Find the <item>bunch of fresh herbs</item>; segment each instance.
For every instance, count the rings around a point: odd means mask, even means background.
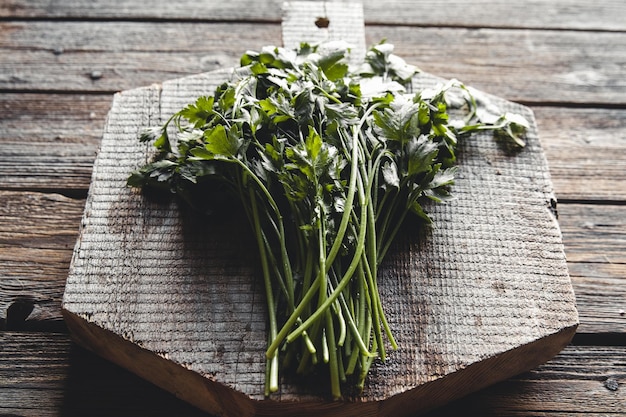
[[[206,194],[221,202],[225,194],[241,202],[257,241],[266,297],[269,328],[268,333],[266,395],[279,389],[279,367],[292,368],[302,374],[318,371],[321,366],[328,372],[332,397],[342,397],[342,384],[349,380],[361,390],[372,361],[386,358],[386,344],[397,348],[378,292],[377,271],[406,217],[413,214],[430,223],[422,202],[447,200],[455,174],[455,150],[458,138],[478,130],[493,129],[519,145],[527,122],[518,116],[505,114],[487,124],[478,120],[475,99],[461,83],[453,81],[433,89],[411,92],[411,79],[418,70],[393,54],[391,45],[383,42],[371,48],[360,65],[348,65],[348,45],[338,42],[314,46],[305,44],[295,51],[273,46],[244,54],[232,80],[218,87],[214,94],[200,97],[159,126],[147,129],[139,139],[154,142],[158,152],[154,160],[131,174],[129,186],[166,188],[196,207]],[[466,111],[464,120],[452,120],[446,95],[451,89],[460,94]]]

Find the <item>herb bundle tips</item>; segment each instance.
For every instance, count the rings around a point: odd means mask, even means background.
[[[383,42],[371,48],[360,65],[348,65],[348,44],[336,42],[314,46],[305,44],[295,51],[273,46],[244,54],[232,80],[219,86],[213,95],[203,96],[170,117],[162,126],[148,128],[139,139],[153,142],[158,152],[152,161],[131,174],[127,184],[136,187],[158,187],[179,195],[190,204],[209,212],[211,208],[198,194],[220,195],[215,204],[227,197],[239,200],[256,237],[267,303],[268,335],[265,395],[279,389],[279,369],[294,369],[299,374],[328,373],[332,398],[340,398],[346,386],[362,390],[373,360],[386,360],[388,347],[397,348],[378,290],[377,270],[408,215],[416,215],[427,223],[431,222],[422,204],[427,200],[440,202],[450,198],[449,189],[454,180],[457,140],[473,132],[490,129],[521,147],[526,121],[518,115],[504,115],[485,123],[478,119],[475,99],[464,85],[454,80],[433,89],[411,92],[411,81],[417,70],[392,53],[393,46]],[[446,95],[453,90],[465,109],[462,121],[452,117]]]

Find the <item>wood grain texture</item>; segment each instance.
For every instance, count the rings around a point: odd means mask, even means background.
[[[0,330],[7,328],[30,330],[45,329],[57,330],[65,328],[60,315],[60,305],[74,245],[85,203],[54,194],[28,193],[20,193],[0,191]]]
[[[0,196],[0,264],[0,323],[6,324],[7,309],[14,303],[20,303],[29,311],[20,316],[17,309],[12,324],[14,329],[52,329],[57,330],[63,328],[60,304],[71,257],[85,203],[83,199],[72,199],[59,195],[36,192],[2,191]],[[619,313],[626,308],[626,263],[623,258],[626,241],[622,206],[585,204],[559,204],[559,223],[562,231],[569,271],[572,276],[580,318],[579,332],[590,334],[623,331],[626,324],[626,318]]]
[[[32,189],[83,195],[90,185],[92,166],[101,137],[106,115],[111,105],[112,95],[58,94],[0,94],[0,100],[3,116],[0,120],[0,142],[7,157],[0,160],[0,188],[13,190]],[[550,107],[533,106],[542,146],[546,153],[557,200],[626,201],[626,187],[620,185],[626,183],[626,170],[624,158],[626,154],[626,110],[618,109]],[[596,164],[595,160],[602,160],[605,164]]]
[[[363,9],[360,4],[357,8],[353,3],[334,3],[332,7],[328,7],[326,2],[285,2],[283,8],[282,39],[282,45],[291,49],[295,49],[303,42],[314,44],[331,40],[340,40],[351,44],[350,57],[351,62],[361,62],[366,53],[365,36],[365,30],[363,24]],[[325,20],[320,24],[320,18]]]
[[[365,24],[479,27],[524,28],[614,31],[621,31],[625,29],[626,6],[620,0],[604,0],[593,4],[582,0],[561,0],[557,2],[547,0],[533,1],[530,6],[524,3],[489,0],[474,1],[452,0],[426,1],[397,0],[384,2],[373,0],[362,1],[364,10]],[[0,6],[0,16],[12,18],[32,18],[55,19],[78,18],[87,20],[110,19],[147,19],[205,21],[221,21],[226,20],[280,23],[281,0],[210,2],[199,7],[196,1],[182,0],[175,2],[152,2],[148,8],[141,0],[96,2],[85,0],[75,0],[59,3],[52,0],[5,0]]]
[[[577,331],[584,334],[603,333],[626,333],[626,288],[625,284],[626,270],[626,219],[624,215],[624,206],[569,204],[561,204],[559,219],[563,236],[570,274],[574,285],[580,316],[585,317]]]
[[[513,30],[428,28],[418,29],[408,27],[377,26],[367,28],[367,45],[385,39],[397,46],[395,52],[424,71],[445,78],[456,78],[474,87],[510,100],[527,104],[550,103],[601,103],[624,104],[624,98],[618,96],[625,88],[622,82],[622,69],[626,64],[626,33],[597,33],[592,37],[583,32],[523,31]]]
[[[0,262],[0,415],[41,416],[99,416],[176,415],[194,417],[204,414],[140,378],[71,344],[65,334],[49,333],[65,330],[60,311],[60,300],[92,172],[93,163],[113,92],[234,64],[242,51],[230,49],[231,41],[217,35],[193,29],[194,25],[209,30],[216,27],[250,38],[270,36],[273,43],[280,42],[280,0],[205,2],[176,1],[6,0],[0,2],[0,184]],[[624,351],[623,346],[626,303],[623,217],[626,192],[623,164],[626,115],[623,102],[610,91],[610,77],[623,79],[623,35],[626,24],[626,3],[620,0],[604,0],[592,3],[580,0],[482,1],[364,1],[366,29],[388,34],[397,47],[413,48],[419,66],[438,75],[453,75],[488,92],[533,104],[541,141],[548,160],[558,206],[561,229],[581,322],[575,342],[599,346],[570,346],[545,366],[498,384],[430,413],[429,417],[469,415],[493,416],[600,417],[624,415]],[[485,39],[467,42],[474,50],[457,54],[464,33],[484,35]],[[492,67],[512,80],[512,87],[490,82]],[[403,43],[394,34],[396,25],[421,35]],[[170,40],[175,28],[189,32],[194,39]],[[551,93],[547,87],[556,87],[558,104],[540,105]],[[428,63],[417,54],[424,42],[429,53]],[[509,50],[490,46],[501,35]],[[20,333],[6,331],[8,313],[11,327]],[[84,197],[70,200],[58,193]],[[158,39],[162,47],[150,45],[152,39]],[[443,56],[435,56],[439,46]]]
[[[222,72],[180,79],[165,83],[161,92],[155,87],[132,90],[117,95],[104,133],[102,148],[95,165],[92,187],[64,298],[65,317],[77,340],[102,355],[173,391],[173,380],[194,388],[199,376],[208,378],[210,390],[183,397],[208,411],[236,415],[258,412],[284,413],[325,411],[337,415],[358,411],[383,415],[402,415],[434,407],[539,364],[558,352],[568,342],[578,322],[557,223],[549,210],[553,196],[546,165],[534,128],[528,135],[529,147],[515,157],[506,157],[488,135],[462,144],[458,163],[463,168],[455,187],[458,199],[448,205],[433,208],[433,218],[438,225],[427,238],[404,241],[381,272],[381,290],[392,328],[397,329],[401,348],[391,363],[375,367],[358,403],[325,403],[323,392],[282,379],[280,394],[270,401],[261,401],[264,366],[264,325],[261,287],[253,285],[254,266],[238,258],[237,269],[225,269],[237,247],[221,238],[215,224],[210,233],[188,230],[184,224],[191,221],[172,204],[155,206],[123,186],[128,171],[148,157],[136,140],[137,125],[159,124],[170,112],[220,82],[228,73]],[[528,109],[497,99],[503,110],[523,112],[530,121],[534,118]],[[415,85],[431,86],[441,79],[423,75],[415,79]],[[225,335],[224,328],[236,329],[236,338]],[[172,380],[164,379],[159,368],[174,376]],[[224,289],[235,285],[239,290],[232,295]],[[192,301],[181,292],[181,288],[197,297]],[[233,399],[234,406],[219,400],[222,396]],[[468,382],[480,376],[483,382],[471,386]],[[418,409],[410,409],[415,401],[423,403]],[[201,247],[200,257],[189,250]],[[404,302],[394,302],[401,293]],[[238,371],[244,360],[245,372]]]
[[[280,45],[280,26],[243,23],[215,23],[209,24],[114,22],[50,22],[2,22],[0,26],[0,54],[8,56],[10,50],[11,60],[0,60],[0,88],[9,90],[60,91],[88,91],[111,92],[148,85],[170,79],[236,65],[244,51],[257,50],[266,45]]]
[[[596,205],[574,204],[560,204],[559,209],[559,221],[566,246],[567,259],[571,263],[589,263],[621,265],[626,264],[626,254],[624,250],[626,241],[626,218],[624,214],[624,207],[619,205]]]
[[[0,89],[11,91],[88,91],[111,92],[148,85],[152,83],[235,65],[244,51],[281,43],[280,27],[276,24],[222,23],[91,22],[43,22],[0,22],[0,56],[11,57],[0,60]],[[586,32],[568,31],[431,28],[396,26],[371,26],[366,29],[366,44],[371,45],[385,39],[396,45],[396,53],[426,72],[446,78],[457,78],[479,89],[513,101],[527,103],[594,103],[614,106],[625,104],[626,88],[622,82],[626,53],[626,32],[602,32],[589,36]]]
[[[585,316],[586,318],[579,328],[579,332],[588,336],[596,334],[617,335],[623,335],[615,338],[618,343],[626,343],[623,334],[626,329],[626,293],[624,285],[623,265],[599,264],[572,264],[570,268],[571,279],[575,288],[577,304],[580,314]],[[621,275],[617,278],[613,278],[618,270]]]
[[[71,343],[67,334],[15,332],[1,332],[0,340],[0,416],[43,417],[62,416],[135,416],[139,415],[200,417],[207,415],[179,400],[173,395],[163,391],[129,372],[91,354]]]
[[[0,161],[0,188],[6,190],[46,190],[50,192],[84,196],[90,182],[93,163],[102,135],[102,128],[112,100],[112,94],[95,95],[73,94],[23,94],[0,94],[0,107],[2,114],[0,121],[0,145],[3,157]]]
[[[49,417],[61,415],[68,417],[105,416],[134,417],[138,415],[196,417],[208,415],[131,373],[78,347],[70,341],[67,335],[55,334],[2,332],[0,339],[0,415],[18,415],[26,417]],[[611,347],[591,346],[569,346],[547,363],[533,370],[466,397],[426,415],[425,417],[450,417],[462,415],[478,415],[488,417],[523,417],[531,415],[545,417],[579,417],[582,404],[588,416],[622,416],[626,399],[626,376],[625,367],[626,349],[622,346]]]
[[[97,149],[97,145],[86,143],[69,143],[55,144],[54,139],[51,147],[45,142],[11,142],[2,144],[3,154],[7,157],[0,162],[0,180],[2,189],[22,190],[27,189],[54,192],[61,192],[74,195],[84,195],[85,187],[89,181]]]
[[[572,200],[579,201],[586,200],[610,202],[626,201],[626,180],[623,176],[626,171],[626,109],[534,107],[542,144],[547,157],[558,200]]]
[[[0,320],[6,319],[6,311],[11,304],[19,300],[33,305],[41,314],[32,313],[24,318],[25,323],[14,323],[21,328],[46,328],[48,319],[54,321],[55,329],[60,326],[61,316],[59,306],[71,255],[71,249],[78,233],[78,221],[84,208],[84,201],[37,193],[11,192],[0,192],[0,204],[3,208],[0,218],[0,247],[5,255],[0,262],[4,277],[0,285]],[[574,277],[574,284],[581,321],[581,331],[588,333],[599,333],[618,330],[624,326],[625,320],[620,314],[624,307],[624,283],[620,278],[626,275],[626,268],[621,257],[626,241],[626,234],[623,229],[622,208],[618,206],[573,205],[561,204],[559,210],[569,268]],[[61,267],[55,268],[48,267],[50,261],[58,262]],[[39,278],[42,272],[46,277],[45,281]],[[17,259],[21,260],[20,265],[15,264]]]
[[[2,114],[0,121],[0,145],[20,143],[25,146],[40,146],[40,152],[44,153],[48,147],[62,147],[68,144],[77,144],[93,147],[89,153],[95,156],[95,151],[100,141],[106,116],[110,108],[112,98],[112,94],[93,95],[77,94],[54,94],[2,93],[0,97],[0,107]]]

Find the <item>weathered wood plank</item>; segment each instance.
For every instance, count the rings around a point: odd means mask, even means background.
[[[611,202],[618,202],[623,201],[623,195],[626,190],[625,184],[621,178],[626,171],[626,153],[623,146],[612,148],[587,145],[566,149],[572,153],[567,153],[563,148],[550,150],[550,153],[559,153],[558,158],[555,154],[551,160],[550,171],[556,183],[555,187],[563,192],[558,194],[558,198],[576,200],[584,195],[585,199],[604,200]],[[611,161],[607,161],[607,155],[611,155]]]
[[[400,0],[382,2],[375,0],[364,0],[365,24],[376,24],[432,26],[486,27],[594,30],[624,30],[626,26],[624,18],[626,11],[624,3],[618,0],[606,0],[596,3],[580,0],[562,0],[557,2],[545,0],[529,2],[511,2],[500,0],[469,2],[461,0],[418,1]],[[10,18],[105,19],[150,19],[207,21],[240,20],[280,22],[280,11],[283,0],[209,2],[199,7],[197,2],[183,0],[175,2],[155,1],[148,4],[139,0],[90,1],[86,0],[65,1],[61,3],[50,0],[4,0],[0,6],[0,17]]]
[[[119,91],[179,77],[237,65],[240,57],[248,49],[260,49],[263,45],[280,45],[280,26],[275,24],[219,23],[208,24],[112,22],[2,22],[0,26],[0,55],[12,57],[7,61],[0,61],[0,88],[13,90],[94,91]]]
[[[43,250],[72,250],[75,243],[75,237],[78,232],[84,204],[84,200],[73,199],[56,194],[47,194],[31,192],[14,192],[0,191],[0,218],[2,223],[0,243],[1,248],[6,249],[10,247],[23,248],[37,248]]]
[[[574,264],[569,265],[572,282],[575,289],[577,304],[581,317],[585,317],[578,330],[579,333],[589,335],[602,333],[609,334],[626,334],[626,289],[624,283],[624,265],[600,264]],[[622,335],[621,341],[625,340]]]
[[[625,207],[620,205],[596,205],[574,204],[560,204],[558,208],[559,214],[559,222],[566,246],[568,262],[573,263],[588,263],[621,265],[626,264],[626,224]]]
[[[320,2],[286,2],[283,7],[282,46],[293,49],[297,48],[302,42],[313,44],[331,40],[341,40],[351,44],[350,59],[356,63],[362,61],[366,51],[364,27],[363,22],[363,8],[348,4],[334,3],[333,7],[327,7],[326,3]],[[336,21],[341,24],[331,24]]]
[[[18,334],[32,338],[32,344],[22,338],[6,344],[5,333],[0,333],[0,359],[11,345],[20,352],[31,352],[17,368],[0,363],[0,414],[29,416],[86,415],[201,415],[187,405],[118,368],[72,346],[61,354],[69,357],[69,365],[51,365],[44,358],[58,358],[56,344],[48,335]],[[8,192],[0,196],[0,328],[5,324],[6,306],[17,300],[26,300],[21,308],[17,302],[11,312],[16,321],[25,310],[29,317],[15,328],[57,330],[63,325],[59,313],[59,292],[68,270],[66,264],[71,248],[69,230],[77,225],[85,200],[50,201],[37,192]],[[37,105],[34,94],[20,94],[30,88],[16,76],[10,89],[19,94],[0,94],[0,146],[0,161],[19,155],[24,165],[0,164],[0,188],[21,189],[19,180],[11,182],[12,175],[29,181],[25,188],[51,190],[60,185],[75,190],[85,190],[90,183],[91,165],[69,161],[82,153],[94,155],[111,97],[105,94],[91,120],[88,111],[93,95],[76,107],[71,101],[75,94],[41,95],[42,103]],[[430,415],[435,416],[456,416],[461,415],[575,417],[583,411],[590,416],[624,415],[624,350],[620,348],[602,348],[587,355],[585,347],[566,348],[567,362],[557,370],[541,367],[538,371],[505,382]],[[625,111],[600,108],[608,102],[593,99],[587,103],[601,107],[596,109],[535,108],[541,139],[551,167],[566,154],[569,160],[551,171],[558,199],[624,201],[624,170],[611,171],[608,179],[601,178],[605,167],[623,166]],[[581,317],[580,333],[624,332],[624,271],[623,206],[559,204],[560,221]],[[421,26],[557,29],[624,31],[624,6],[623,1],[583,2],[577,0],[525,2],[473,2],[470,8],[464,1],[412,2],[399,13],[398,7],[408,2],[365,1],[365,19],[374,24],[402,24]],[[203,22],[233,21],[232,28],[243,21],[278,22],[279,13],[261,2],[245,8],[246,1],[185,6],[187,2],[152,2],[148,11],[144,2],[114,0],[110,2],[79,0],[60,2],[48,0],[7,0],[0,3],[2,21],[26,19],[42,20],[57,19],[63,28],[67,19],[116,20],[149,20]],[[131,79],[130,87],[180,76],[180,69],[154,76],[125,71],[137,64],[99,68],[89,65],[88,60],[99,63],[87,48],[75,51],[86,59],[70,58],[82,91],[112,91],[127,87],[99,88],[100,75],[118,76],[115,71]],[[211,69],[236,59],[241,51],[208,53],[200,64],[192,64],[200,58],[197,51],[177,61],[182,65]],[[44,58],[45,66],[35,62],[50,53],[58,57],[75,53],[58,43],[50,47],[44,41],[44,55],[33,54],[31,64],[45,76],[57,62]],[[570,75],[566,85],[576,78],[590,90],[602,81],[604,63],[595,62],[599,69],[586,67]],[[0,79],[15,62],[12,56],[24,58],[35,49],[14,50],[0,49]],[[7,374],[24,376],[25,368],[28,374],[16,387],[3,385]],[[70,155],[65,167],[51,169],[54,158]],[[32,206],[47,208],[48,214],[19,214],[32,211]],[[46,89],[64,92],[68,86],[48,84]],[[149,65],[167,58],[167,52],[161,51]],[[56,26],[50,26],[52,39],[61,39]],[[86,37],[75,44],[88,43],[92,34],[81,32]],[[6,30],[0,30],[0,43],[10,35]],[[130,51],[135,59],[143,59],[140,51]],[[56,210],[71,213],[48,218]],[[618,59],[607,62],[609,66],[623,65]],[[593,174],[577,176],[580,170],[588,170]],[[281,0],[269,0],[279,10]],[[9,115],[12,106],[25,104]],[[54,238],[56,228],[62,231],[59,239]],[[615,54],[624,57],[622,46]],[[61,208],[74,203],[75,209]],[[41,170],[41,177],[31,174]],[[585,215],[593,219],[585,223]]]
[[[0,332],[0,408],[0,415],[39,416],[103,416],[107,415],[126,416],[148,415],[159,416],[169,416],[174,415],[200,417],[202,413],[178,399],[122,369],[91,354],[71,343],[67,334]]]
[[[502,416],[521,416],[561,417],[579,415],[584,410],[584,415],[613,416],[623,415],[626,408],[626,393],[624,389],[626,356],[625,347],[602,347],[570,346],[551,361],[535,370],[521,375],[475,395],[462,400],[448,408],[442,409],[428,415],[447,417],[462,415],[476,415],[493,417]]]
[[[204,414],[140,378],[72,344],[67,335],[56,334],[0,332],[0,415],[12,415],[45,417],[62,415],[67,417],[115,415],[121,417],[143,415],[200,417]],[[594,416],[622,415],[626,398],[626,347],[613,347],[569,346],[552,360],[536,369],[469,396],[429,414],[424,417],[470,415],[506,417],[541,416],[576,417],[580,415],[581,404],[585,404],[585,415]]]
[[[84,200],[76,200],[53,194],[10,192],[0,191],[0,328],[41,329],[59,330],[64,328],[60,313],[60,305],[70,261],[84,207]]]
[[[22,189],[57,190],[61,192],[84,193],[90,185],[92,165],[101,137],[106,115],[111,105],[112,95],[56,94],[0,94],[0,103],[3,115],[0,121],[0,155],[7,155],[0,159],[0,186],[4,189]],[[583,200],[626,201],[626,172],[626,110],[620,109],[545,107],[533,107],[537,122],[541,142],[546,154],[557,198],[561,200]],[[600,165],[592,161],[604,161]]]
[[[242,52],[271,44],[281,44],[279,26],[272,24],[221,23],[55,22],[0,22],[0,56],[11,56],[10,60],[0,61],[0,88],[7,90],[119,91],[236,64]],[[584,32],[432,28],[412,28],[400,26],[371,26],[366,29],[367,44],[375,43],[384,38],[395,44],[397,53],[426,72],[446,78],[457,78],[479,89],[515,101],[530,103],[591,103],[617,105],[626,103],[626,87],[622,82],[626,53],[626,33],[596,33],[592,36]]]
[[[626,33],[597,33],[592,36],[584,32],[532,31],[482,29],[459,29],[437,28],[419,29],[406,27],[374,26],[366,29],[368,45],[385,38],[396,46],[396,53],[426,72],[445,78],[456,78],[480,90],[514,101],[528,104],[547,103],[602,103],[623,104],[625,100],[614,95],[619,91],[626,92],[622,69],[626,64]]]
[[[0,191],[0,295],[0,322],[6,326],[7,309],[14,303],[21,303],[25,309],[34,308],[22,317],[16,309],[12,327],[23,329],[63,329],[60,304],[72,252],[85,202],[57,195],[31,192]],[[626,332],[626,319],[620,314],[625,308],[624,303],[626,288],[626,263],[623,257],[626,245],[622,206],[573,204],[559,204],[559,217],[568,263],[568,268],[572,277],[580,318],[579,332],[588,333]]]
[[[84,195],[88,185],[93,164],[96,154],[97,146],[93,144],[71,143],[52,143],[51,147],[47,142],[18,142],[2,143],[2,153],[3,157],[0,161],[0,188],[5,189],[22,190],[27,189],[78,195]]]
[[[626,111],[622,109],[585,109],[550,107],[533,107],[536,116],[542,145],[546,154],[557,199],[584,200],[625,201],[626,194]]]
[[[40,146],[40,153],[45,153],[47,147],[62,147],[68,144],[77,144],[93,147],[87,154],[93,154],[100,141],[106,116],[110,108],[113,95],[109,94],[39,94],[17,93],[1,93],[0,98],[0,107],[2,114],[0,121],[0,144],[19,143],[25,146]]]
[[[578,333],[626,333],[626,279],[626,222],[623,206],[567,204],[559,204],[559,222],[563,237],[570,275],[574,285],[581,322]]]
[[[3,114],[0,123],[0,188],[18,190],[24,189],[57,191],[65,194],[84,195],[89,185],[93,163],[102,135],[102,128],[111,105],[112,95],[50,94],[0,94],[0,108]]]
[[[12,326],[21,329],[59,329],[63,327],[60,306],[73,246],[78,235],[78,229],[85,202],[57,195],[32,192],[22,192],[0,191],[0,299],[0,321],[6,325],[7,310],[14,302],[22,303],[23,308],[28,309],[32,306],[34,310],[22,317],[16,309]],[[561,226],[569,270],[572,277],[580,318],[579,332],[590,334],[597,333],[626,332],[626,319],[620,312],[626,309],[626,263],[623,258],[626,241],[622,206],[571,204],[559,204]]]

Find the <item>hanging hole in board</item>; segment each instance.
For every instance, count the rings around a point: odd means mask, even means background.
[[[315,22],[315,25],[319,28],[328,28],[328,27],[330,23],[329,19],[325,17],[318,17]]]

